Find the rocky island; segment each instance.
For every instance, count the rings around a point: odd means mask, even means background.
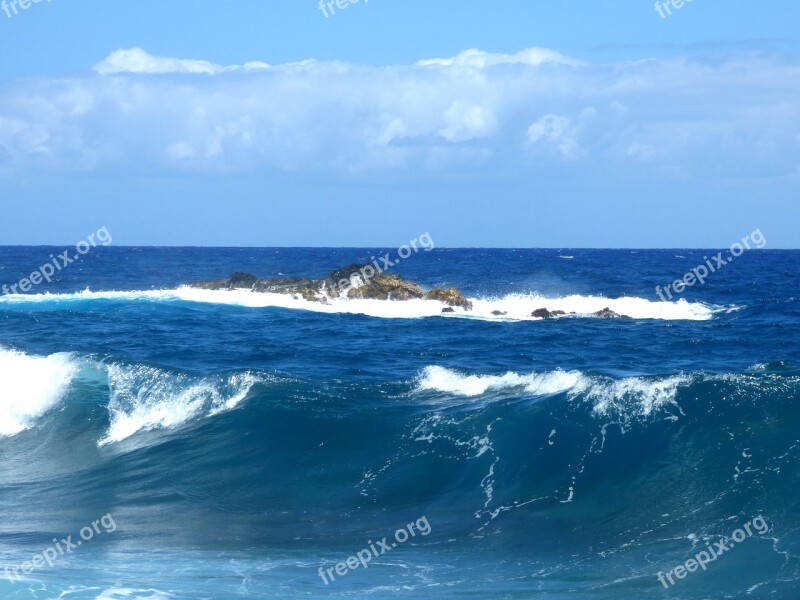
[[[472,309],[472,303],[456,288],[445,289],[437,288],[426,292],[418,284],[406,281],[400,275],[387,273],[370,264],[363,265],[353,264],[347,267],[333,271],[323,278],[281,278],[263,279],[249,273],[234,272],[229,278],[189,284],[192,288],[212,290],[238,290],[245,289],[255,292],[284,294],[314,302],[326,303],[333,299],[341,298],[402,301],[416,299],[439,301],[448,305],[445,312],[452,312],[454,307],[468,311]]]
[[[400,275],[387,273],[373,264],[355,264],[333,271],[321,278],[261,278],[249,273],[237,272],[225,279],[191,283],[188,287],[209,290],[246,290],[254,292],[284,294],[308,301],[326,304],[333,299],[358,299],[404,301],[417,299],[421,300],[438,301],[447,305],[441,312],[454,313],[457,308],[467,311],[472,310],[473,304],[456,288],[435,288],[426,292],[418,284],[404,280]],[[548,319],[576,314],[539,307],[530,314],[533,318]],[[600,318],[619,318],[624,316],[606,308],[591,315]],[[491,313],[496,316],[504,316],[506,312],[496,310]]]

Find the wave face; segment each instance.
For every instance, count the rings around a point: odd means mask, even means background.
[[[95,506],[97,490],[113,490],[114,518],[136,520],[149,514],[146,529],[126,531],[126,545],[153,543],[178,561],[184,546],[200,552],[235,552],[238,547],[265,548],[272,555],[291,555],[300,537],[307,552],[332,557],[347,551],[349,539],[372,539],[387,521],[406,522],[410,505],[439,527],[423,555],[429,569],[442,569],[449,559],[444,541],[458,538],[470,551],[463,570],[477,576],[500,542],[512,548],[505,571],[522,576],[517,561],[558,562],[561,570],[592,573],[596,569],[626,570],[634,580],[647,582],[658,571],[695,553],[698,539],[710,544],[752,513],[769,519],[771,534],[740,548],[742,561],[758,556],[792,582],[799,564],[790,559],[790,548],[800,541],[782,523],[791,522],[800,462],[800,415],[793,407],[800,399],[800,373],[709,374],[617,377],[573,371],[469,373],[430,364],[412,379],[379,385],[332,380],[312,381],[272,373],[246,371],[211,377],[92,357],[35,357],[4,351],[36,378],[52,377],[46,404],[25,414],[25,426],[4,431],[0,451],[32,453],[38,461],[35,479],[24,469],[4,473],[5,484],[28,490],[21,498],[7,498],[3,506],[11,523],[42,509],[55,493],[65,507]],[[731,565],[696,589],[733,589],[751,579]],[[308,563],[291,559],[280,566],[282,576],[301,577]],[[632,513],[621,489],[648,501]],[[392,587],[409,585],[403,574],[385,574]],[[64,455],[77,452],[80,457],[69,462],[70,476],[65,478]],[[558,534],[563,531],[581,530],[580,539]],[[618,581],[609,587],[622,594],[627,587]],[[587,548],[581,538],[593,539],[596,548]],[[151,570],[160,567],[145,555]],[[567,585],[556,576],[553,585]]]
[[[700,263],[695,251],[432,251],[402,274],[429,287],[458,286],[476,303],[477,317],[420,318],[413,303],[381,303],[372,316],[365,308],[265,304],[262,296],[180,290],[180,283],[240,271],[315,276],[378,252],[270,249],[99,249],[78,273],[64,271],[48,295],[0,297],[0,569],[29,561],[33,555],[109,513],[117,525],[54,563],[12,583],[0,576],[0,598],[138,599],[255,598],[533,598],[762,598],[795,600],[800,583],[797,489],[800,482],[800,308],[793,284],[800,275],[800,253],[744,255],[680,302],[662,304],[647,291]],[[770,529],[750,536],[709,565],[665,589],[656,574],[668,572],[761,514]],[[418,535],[327,586],[317,574],[424,516],[431,534]],[[573,317],[535,321],[524,314],[552,300],[574,310],[665,311],[661,317],[607,320]],[[0,275],[39,264],[37,249],[0,250]],[[490,315],[501,304],[507,315]]]

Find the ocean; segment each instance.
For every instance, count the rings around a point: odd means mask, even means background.
[[[473,302],[473,310],[443,314],[440,302],[427,301],[342,300],[326,304],[272,294],[194,289],[183,285],[246,271],[261,277],[317,277],[394,249],[133,248],[97,247],[27,292],[0,297],[0,598],[80,600],[290,598],[642,599],[800,598],[800,341],[800,251],[749,250],[666,302],[656,293],[716,254],[719,250],[444,249],[416,252],[390,269],[427,289],[457,287]],[[0,284],[15,285],[64,249],[43,247],[0,247]],[[548,320],[529,316],[542,306],[568,314]],[[628,318],[593,317],[605,307]]]

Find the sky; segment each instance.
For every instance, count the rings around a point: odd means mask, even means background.
[[[800,248],[800,3],[788,1],[636,0],[508,0],[496,3],[461,0],[338,0],[344,8],[313,0],[188,1],[5,0],[0,15],[0,245],[73,244],[105,226],[117,245],[395,247],[428,231],[440,247],[726,247],[759,228],[772,248]]]

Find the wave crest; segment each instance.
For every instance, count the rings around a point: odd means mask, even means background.
[[[138,432],[156,429],[172,429],[200,415],[211,416],[233,408],[246,397],[253,385],[263,379],[248,372],[224,376],[197,379],[185,374],[177,374],[153,367],[142,365],[129,366],[113,364],[108,366],[108,382],[110,394],[108,405],[110,421],[109,429],[97,445],[103,445],[124,440]]]
[[[567,372],[559,370],[547,373],[520,374],[513,372],[509,372],[503,375],[465,375],[453,370],[438,366],[430,366],[425,368],[418,381],[418,389],[422,390],[443,392],[466,397],[473,397],[482,395],[490,391],[497,391],[518,388],[532,395],[545,395],[567,391],[578,385],[585,378],[580,372],[576,371]]]
[[[501,375],[483,375],[465,374],[439,366],[429,366],[424,369],[417,380],[417,391],[437,392],[468,398],[477,398],[488,393],[511,392],[517,391],[528,395],[539,396],[566,393],[569,399],[583,399],[591,404],[593,413],[597,415],[616,415],[628,418],[645,417],[668,404],[674,404],[678,389],[693,382],[692,375],[676,375],[665,377],[629,377],[618,379],[600,376],[590,376],[577,371],[567,371],[557,370],[548,372],[523,374],[511,372]]]

